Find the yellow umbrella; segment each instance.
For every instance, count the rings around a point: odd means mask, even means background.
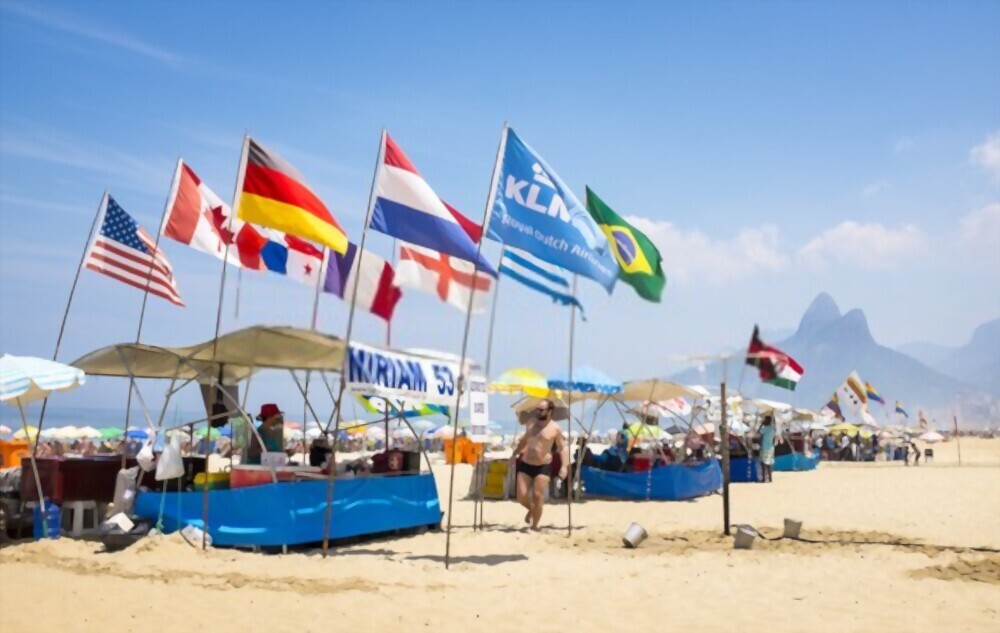
[[[18,440],[23,440],[27,439],[29,434],[32,442],[37,438],[38,432],[38,428],[33,426],[27,426],[26,428],[22,428],[16,431],[13,435],[13,439]],[[26,436],[25,430],[27,430],[27,434]]]
[[[494,381],[489,386],[489,392],[498,394],[511,395],[518,395],[525,394],[535,397],[544,397],[548,395],[549,391],[547,379],[541,374],[533,370],[525,368],[516,368],[505,371]]]

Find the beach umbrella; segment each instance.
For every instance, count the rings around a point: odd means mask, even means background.
[[[920,440],[929,443],[934,443],[939,442],[944,440],[945,438],[942,434],[935,431],[930,431],[920,435],[918,438]]]
[[[599,397],[603,395],[607,396],[621,393],[623,387],[622,382],[600,371],[588,366],[573,369],[571,382],[568,371],[550,377],[547,383],[548,388],[564,394],[572,391],[574,398]]]
[[[503,372],[497,379],[490,383],[488,389],[490,393],[509,395],[517,395],[526,394],[530,396],[543,397],[547,395],[549,391],[548,382],[542,374],[526,368],[515,368]]]
[[[637,422],[629,426],[627,431],[630,436],[637,439],[645,438],[669,440],[671,435],[661,427],[654,425],[649,425],[641,422]]]
[[[26,428],[22,428],[17,430],[12,436],[14,440],[26,440],[30,437],[32,442],[36,439],[38,435],[38,431],[37,427],[31,426],[27,426]]]
[[[150,435],[148,431],[140,428],[133,428],[129,429],[126,435],[127,439],[134,440],[149,440]]]
[[[300,430],[303,428],[302,423],[295,421],[289,421],[285,420],[283,424],[285,429]]]
[[[115,438],[120,436],[124,433],[123,429],[111,427],[107,427],[99,429],[100,437],[105,440]]]
[[[65,364],[38,358],[6,355],[0,356],[0,401],[18,409],[26,436],[30,436],[25,415],[25,406],[33,401],[44,399],[54,391],[68,390],[85,383],[85,376],[82,370]],[[31,453],[31,461],[42,515],[45,516],[45,500],[33,452]],[[43,521],[44,536],[48,537],[48,521]],[[37,428],[33,439],[37,439]]]
[[[527,424],[535,419],[535,410],[539,403],[544,399],[550,400],[553,406],[552,420],[557,421],[564,421],[569,419],[569,407],[560,397],[551,396],[547,398],[537,397],[528,397],[521,400],[516,403],[512,407],[516,413],[520,424]]]
[[[315,427],[311,427],[307,429],[304,434],[305,438],[311,440],[315,440],[323,435],[322,429],[317,426]]]
[[[283,437],[286,441],[289,440],[299,440],[303,439],[304,435],[303,431],[299,429],[291,428],[292,429],[286,428],[283,433]]]
[[[8,427],[5,425],[0,425],[0,435],[7,435],[12,433],[12,429]]]
[[[451,426],[443,425],[431,431],[427,436],[437,439],[453,439],[454,435],[454,430]]]
[[[89,426],[85,426],[78,429],[77,437],[84,439],[98,439],[102,437],[101,431]]]
[[[409,425],[419,434],[425,434],[438,426],[434,422],[424,419],[419,420],[413,420]]]
[[[370,425],[365,431],[366,436],[371,439],[384,439],[386,434],[384,430],[380,427],[375,425]]]
[[[57,439],[76,439],[78,430],[77,427],[71,425],[69,426],[61,427],[52,429],[49,437]],[[43,431],[43,438],[45,436]]]

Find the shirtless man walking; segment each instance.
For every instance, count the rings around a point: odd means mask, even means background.
[[[558,425],[552,420],[554,405],[551,400],[546,399],[539,401],[535,411],[535,419],[526,425],[526,432],[512,454],[517,466],[517,499],[528,511],[525,517],[525,522],[530,523],[532,530],[538,531],[543,508],[545,493],[550,481],[550,472],[553,446],[559,449],[562,458],[559,477],[563,479],[567,477],[569,460],[568,449]]]

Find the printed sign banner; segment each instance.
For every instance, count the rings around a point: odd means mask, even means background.
[[[471,441],[479,443],[485,443],[489,441],[489,412],[487,386],[487,380],[483,375],[470,377],[468,395],[470,423],[468,434]]]
[[[460,372],[457,362],[425,356],[385,350],[361,344],[352,343],[349,350],[348,390],[355,394],[372,395],[385,398],[413,400],[433,405],[454,406]]]

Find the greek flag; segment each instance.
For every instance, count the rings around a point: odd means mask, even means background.
[[[567,306],[576,306],[585,320],[583,307],[573,294],[569,281],[562,275],[560,269],[522,251],[509,248],[504,248],[500,263],[499,271],[501,275],[506,276],[535,291],[550,297],[554,302]]]

